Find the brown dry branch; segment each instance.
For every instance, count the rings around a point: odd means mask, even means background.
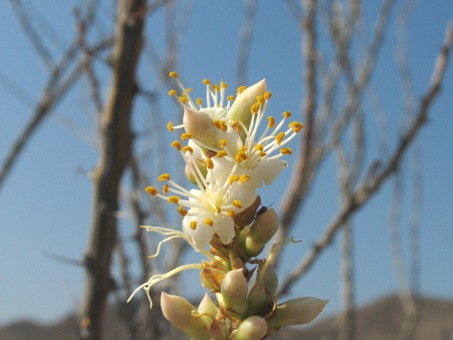
[[[309,252],[291,273],[286,277],[281,286],[280,295],[288,293],[295,282],[306,272],[310,269],[317,259],[319,254],[332,242],[334,237],[343,224],[350,218],[352,214],[360,208],[372,198],[397,169],[403,157],[408,150],[421,128],[427,120],[430,108],[437,96],[441,87],[443,78],[447,67],[448,60],[453,44],[453,23],[450,23],[446,30],[446,36],[444,44],[436,60],[430,84],[425,95],[422,98],[418,107],[417,113],[412,122],[403,135],[398,145],[386,163],[382,165],[380,170],[373,173],[363,180],[356,190],[352,194],[350,199],[328,226],[318,241],[314,243]]]
[[[146,8],[146,0],[125,0],[118,3],[116,30],[112,55],[112,82],[105,109],[102,115],[100,160],[94,173],[94,188],[92,225],[85,255],[86,273],[85,294],[81,311],[80,334],[81,339],[102,339],[101,334],[105,303],[108,295],[112,288],[110,270],[112,254],[117,237],[117,220],[115,214],[119,208],[118,193],[123,174],[131,159],[133,137],[130,125],[134,100],[136,93],[136,69],[143,42],[143,32]]]

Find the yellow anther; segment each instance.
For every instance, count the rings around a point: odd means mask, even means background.
[[[229,184],[232,185],[235,181],[239,181],[239,176],[234,174],[230,176],[228,180]]]
[[[250,177],[248,175],[244,174],[242,175],[241,175],[239,179],[239,183],[241,183],[246,182],[250,180]]]
[[[165,184],[162,189],[164,193],[164,194],[168,194],[169,193],[170,185],[166,184]]]
[[[242,208],[242,205],[240,201],[238,200],[234,200],[232,204],[237,208]]]
[[[189,99],[188,99],[187,95],[182,95],[178,97],[178,100],[183,104],[184,104],[188,103]]]
[[[227,152],[223,150],[221,150],[217,152],[216,156],[220,158],[222,158],[226,156],[227,156]]]
[[[158,178],[158,181],[161,182],[165,181],[169,181],[171,180],[170,178],[170,174],[166,173],[163,173],[165,174],[161,174]]]
[[[183,206],[178,206],[177,210],[180,215],[184,217],[185,216],[188,214],[188,211],[183,208]]]
[[[167,200],[168,203],[172,203],[179,204],[180,198],[177,196],[170,196]]]
[[[197,221],[191,221],[190,224],[190,228],[193,230],[195,230],[197,226]]]
[[[204,79],[203,82],[204,85],[210,85],[211,83],[208,79]]]
[[[268,120],[267,127],[270,129],[274,128],[275,124],[275,120],[274,117],[270,116],[268,117],[267,118],[267,122]]]
[[[223,149],[227,144],[227,140],[225,139],[221,139],[219,142],[220,145]]]
[[[263,151],[264,148],[262,144],[256,144],[254,147],[255,151]]]
[[[271,98],[272,94],[270,91],[266,91],[264,94],[264,98],[265,100],[269,100]]]
[[[200,106],[202,106],[202,99],[200,98],[196,98],[196,104]]]
[[[186,145],[183,149],[184,152],[190,152],[188,153],[193,154],[194,151],[193,148],[187,145],[187,147]]]
[[[177,72],[173,71],[172,70],[169,74],[170,77],[173,78],[178,78],[179,76]]]
[[[248,157],[247,153],[243,152],[238,152],[236,156],[235,155],[235,159],[236,163],[240,164],[243,161],[247,160]]]
[[[263,157],[267,156],[267,153],[263,151],[261,151],[260,154],[261,157]]]
[[[246,152],[248,150],[247,146],[242,146],[241,148],[240,146],[239,152]]]
[[[179,151],[183,150],[182,149],[182,146],[180,142],[176,140],[171,143],[171,147],[173,147],[177,149]]]
[[[255,102],[251,107],[250,111],[251,111],[252,114],[254,114],[258,113],[260,107],[260,103],[259,102]]]
[[[227,125],[225,120],[221,120],[219,123],[220,126],[219,129],[225,132],[227,131],[228,127],[228,125]]]
[[[227,100],[230,101],[234,101],[235,100],[235,96],[232,95],[228,95],[230,96],[227,96]]]
[[[238,86],[237,93],[238,94],[239,94],[243,92],[246,88],[246,86],[240,86],[239,88]]]
[[[291,113],[287,111],[283,112],[283,116],[286,120],[287,119],[291,117]]]
[[[172,122],[168,122],[167,125],[167,130],[171,132],[172,132],[174,131],[173,124]]]
[[[220,82],[220,86],[222,89],[226,89],[228,87],[227,83],[226,83],[222,81]]]
[[[153,196],[157,195],[158,194],[159,194],[158,190],[155,188],[151,186],[147,186],[149,187],[146,187],[145,191],[149,194]]]
[[[226,213],[227,216],[234,218],[236,215],[236,213],[232,210],[228,210]]]
[[[288,147],[284,147],[280,149],[280,153],[286,155],[291,155],[292,153],[292,149]]]
[[[285,136],[285,133],[284,132],[280,132],[275,138],[275,139],[277,143],[277,144],[281,144],[281,143]]]
[[[207,158],[205,161],[206,167],[209,169],[213,169],[214,165],[214,164],[211,158]]]
[[[177,91],[173,89],[169,91],[168,94],[170,96],[176,96],[177,95]]]
[[[216,119],[213,119],[212,122],[213,126],[214,126],[219,129],[220,129],[220,121]]]
[[[288,124],[289,128],[292,128],[295,133],[296,131],[296,133],[300,131],[301,131],[304,126],[302,123],[298,122],[292,122]]]
[[[216,84],[214,84],[213,83],[212,88],[215,92],[219,92],[220,91],[220,87]]]
[[[213,220],[209,218],[207,218],[204,220],[204,224],[208,226],[212,227],[214,224]]]
[[[183,141],[187,139],[191,139],[192,138],[192,134],[187,132],[182,134],[181,135],[181,140],[183,140]]]

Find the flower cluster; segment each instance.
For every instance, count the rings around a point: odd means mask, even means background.
[[[328,301],[312,298],[299,298],[278,305],[276,298],[278,279],[270,264],[272,257],[281,244],[274,245],[267,259],[257,258],[276,232],[279,224],[276,212],[272,209],[260,209],[261,199],[257,192],[260,187],[271,184],[288,163],[281,158],[293,153],[287,145],[303,128],[302,124],[294,121],[288,122],[291,114],[285,111],[279,122],[272,116],[265,117],[266,107],[271,96],[264,79],[250,87],[239,87],[235,96],[226,96],[227,84],[222,82],[218,86],[205,79],[206,93],[205,103],[201,97],[193,100],[190,95],[192,90],[183,86],[176,73],[171,71],[170,75],[176,82],[180,90],[170,90],[169,95],[174,96],[184,109],[183,123],[179,125],[168,123],[168,131],[181,131],[178,139],[171,144],[181,155],[185,162],[185,174],[195,187],[189,190],[177,183],[166,173],[159,176],[158,181],[162,183],[161,189],[151,185],[145,189],[148,193],[175,205],[182,218],[182,231],[156,227],[144,227],[149,231],[167,236],[158,245],[155,257],[159,254],[162,245],[175,238],[183,238],[197,251],[205,255],[207,260],[200,263],[183,265],[165,274],[153,276],[132,294],[143,288],[146,291],[152,307],[149,291],[154,284],[187,269],[199,269],[202,285],[216,294],[217,304],[207,294],[197,309],[183,298],[162,293],[161,304],[165,318],[194,339],[261,339],[274,333],[283,326],[311,322],[321,311]]]

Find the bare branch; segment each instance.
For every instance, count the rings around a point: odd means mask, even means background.
[[[404,134],[399,144],[394,152],[382,169],[371,176],[363,180],[361,185],[355,190],[350,199],[333,220],[326,229],[324,233],[320,238],[312,247],[308,254],[292,272],[287,277],[281,286],[280,295],[288,293],[292,286],[305,272],[309,270],[316,260],[321,252],[332,242],[334,237],[340,228],[356,210],[364,205],[382,186],[389,177],[397,170],[402,158],[415,138],[420,129],[426,121],[432,104],[436,98],[439,92],[446,69],[450,52],[453,44],[453,23],[450,23],[447,28],[445,42],[443,47],[436,60],[430,86],[421,101],[415,118]]]

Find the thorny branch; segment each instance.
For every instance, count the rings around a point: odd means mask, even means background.
[[[356,210],[363,206],[375,194],[397,169],[404,155],[421,128],[426,121],[432,104],[438,95],[447,66],[448,60],[453,44],[453,23],[450,23],[447,28],[445,42],[436,60],[429,88],[420,102],[416,116],[402,137],[399,144],[385,165],[382,166],[381,170],[370,176],[364,179],[357,189],[353,193],[350,199],[326,229],[324,233],[316,243],[312,247],[308,254],[290,274],[286,277],[281,286],[280,295],[288,293],[293,285],[304,273],[308,271],[317,259],[319,254],[332,242],[334,237],[340,228]]]

